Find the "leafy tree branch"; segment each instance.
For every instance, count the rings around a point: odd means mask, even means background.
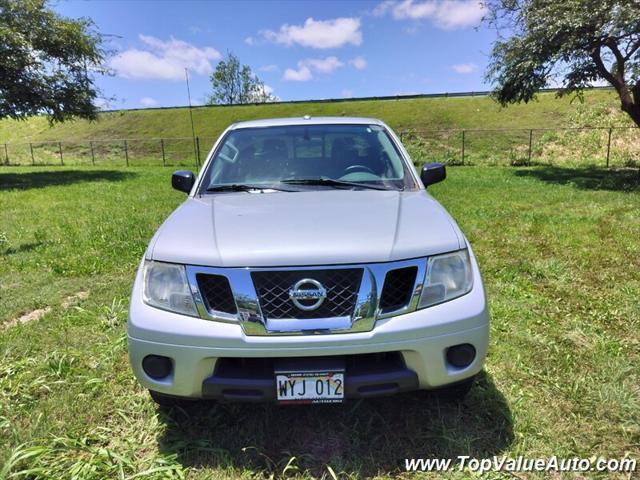
[[[256,103],[274,102],[276,99],[262,81],[254,74],[249,66],[241,64],[237,56],[228,51],[226,58],[218,63],[215,70],[211,76],[211,81],[214,93],[210,95],[207,103],[212,104],[222,104],[226,105]]]
[[[61,122],[72,117],[95,119],[98,111],[95,102],[100,93],[94,82],[95,75],[106,73],[103,63],[107,52],[103,47],[103,38],[96,30],[91,19],[66,19],[49,9],[45,0],[0,0],[0,118],[8,117],[16,119],[23,119],[31,115],[46,114],[52,122]]]
[[[636,124],[640,126],[640,0],[489,0],[485,3],[488,13],[484,21],[497,30],[499,35],[491,54],[491,61],[485,77],[494,85],[494,96],[502,104],[530,101],[540,89],[548,85],[551,80],[560,80],[559,94],[579,93],[595,83],[605,81],[615,88],[620,100],[621,110],[627,113]]]

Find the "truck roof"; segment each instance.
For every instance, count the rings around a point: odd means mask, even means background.
[[[384,123],[380,120],[372,118],[359,117],[329,116],[316,117],[308,116],[302,117],[277,118],[253,120],[234,123],[229,129],[255,128],[279,126],[306,125],[341,124],[352,124],[379,125],[384,126]]]

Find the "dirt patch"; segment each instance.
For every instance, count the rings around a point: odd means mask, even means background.
[[[44,307],[46,308],[34,310],[12,320],[2,325],[3,328],[10,328],[20,324],[28,323],[32,321],[38,320],[51,311],[51,307]]]
[[[39,320],[52,310],[48,305],[47,307],[31,311],[0,325],[0,329],[9,328],[13,327],[19,324],[23,324],[38,320]],[[66,310],[78,303],[87,299],[89,295],[89,291],[81,291],[73,295],[66,297],[61,303],[62,308]]]
[[[81,301],[86,300],[89,295],[89,291],[81,291],[73,295],[67,297],[61,304],[62,308],[67,309]]]

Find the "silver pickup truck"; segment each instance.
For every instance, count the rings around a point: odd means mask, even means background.
[[[418,175],[398,137],[382,121],[366,118],[307,117],[250,121],[231,125],[214,144],[198,176],[185,170],[173,173],[172,185],[189,196],[168,218],[152,239],[138,269],[131,298],[128,326],[129,359],[136,377],[160,406],[201,398],[225,401],[276,401],[283,404],[324,403],[417,390],[439,390],[451,397],[463,398],[483,364],[488,345],[489,317],[480,271],[468,241],[446,210],[425,189],[446,177],[444,164],[426,164]]]

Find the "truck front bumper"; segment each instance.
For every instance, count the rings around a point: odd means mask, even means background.
[[[399,358],[400,362],[370,364],[360,358],[361,369],[345,370],[345,391],[348,397],[386,394],[415,389],[432,389],[464,381],[481,371],[487,351],[489,331],[489,318],[483,285],[477,266],[473,260],[474,287],[468,294],[451,301],[402,315],[378,320],[373,330],[366,332],[333,334],[254,336],[246,335],[240,325],[212,321],[180,315],[150,307],[142,301],[140,277],[133,288],[128,326],[129,357],[134,373],[143,387],[168,395],[199,398],[207,397],[231,400],[268,400],[275,397],[275,377],[268,374],[270,362],[280,358],[313,357],[319,362],[342,357],[347,363],[361,355],[380,354],[386,359]],[[171,374],[159,379],[150,377],[142,367],[143,359],[150,355],[168,357],[171,361]],[[468,366],[461,368],[453,366],[447,359],[448,348],[468,343],[475,348],[475,356]],[[260,374],[248,366],[234,374],[225,369],[229,359],[247,359],[247,365],[259,366]]]

